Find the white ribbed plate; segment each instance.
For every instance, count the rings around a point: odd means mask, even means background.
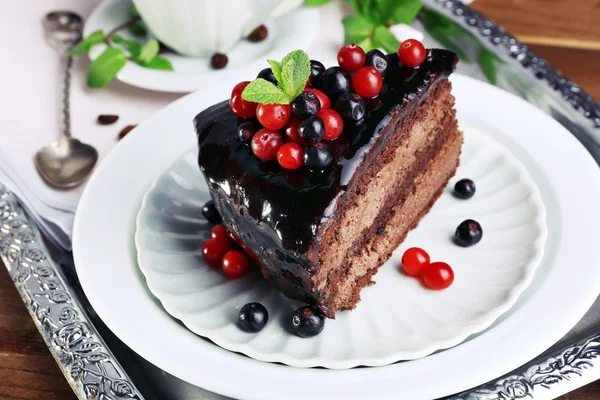
[[[502,145],[475,130],[466,129],[461,163],[456,176],[430,212],[375,276],[376,285],[365,288],[361,293],[362,299],[355,310],[337,313],[336,320],[327,320],[324,331],[317,337],[302,340],[286,330],[292,313],[300,304],[289,300],[269,286],[257,270],[240,280],[231,280],[202,261],[201,248],[211,226],[202,218],[201,207],[210,197],[196,161],[197,151],[191,148],[160,175],[146,195],[137,220],[136,243],[139,265],[146,277],[149,288],[171,315],[181,320],[190,330],[213,341],[220,346],[263,361],[280,362],[298,367],[350,368],[361,365],[378,366],[425,356],[437,350],[454,346],[473,334],[486,328],[511,307],[530,282],[542,258],[547,231],[545,209],[535,184],[525,169]],[[425,248],[434,260],[448,262],[455,269],[455,282],[448,290],[438,292],[425,289],[417,280],[398,273],[402,252],[413,245]],[[256,334],[245,333],[236,326],[237,313],[244,303],[259,301],[267,307],[270,319],[265,329]],[[467,217],[480,221],[484,232],[482,242],[470,248],[457,247],[451,240],[456,226]],[[477,187],[476,195],[467,201],[454,198],[450,191],[456,180],[464,177],[473,178]]]

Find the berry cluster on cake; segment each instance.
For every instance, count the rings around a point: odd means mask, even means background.
[[[372,277],[432,206],[457,169],[463,137],[457,126],[449,77],[459,60],[454,52],[440,49],[426,49],[416,40],[402,42],[398,53],[385,55],[377,49],[365,53],[359,46],[347,45],[338,52],[339,65],[326,68],[300,50],[291,52],[280,62],[269,60],[270,67],[260,72],[255,81],[236,84],[230,98],[199,113],[194,120],[199,146],[199,166],[207,181],[212,198],[226,228],[260,268],[264,277],[290,298],[303,301],[332,319],[337,311],[351,309],[359,302],[361,289],[372,282]]]

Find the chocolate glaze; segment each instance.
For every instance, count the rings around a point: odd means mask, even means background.
[[[307,171],[304,167],[294,171],[285,170],[275,161],[263,162],[253,155],[248,146],[239,140],[237,133],[238,124],[242,121],[230,109],[226,101],[216,104],[197,115],[194,121],[199,145],[199,165],[210,187],[212,196],[226,226],[254,253],[264,275],[288,296],[319,307],[328,314],[327,305],[322,303],[322,293],[317,293],[314,276],[318,273],[318,252],[321,235],[340,207],[338,200],[364,168],[385,146],[399,121],[426,98],[432,86],[452,73],[458,60],[456,54],[447,50],[433,49],[420,67],[416,69],[400,67],[396,54],[388,55],[389,63],[382,92],[377,98],[367,101],[368,115],[361,125],[345,124],[343,135],[330,144],[335,158],[331,167],[324,171]]]

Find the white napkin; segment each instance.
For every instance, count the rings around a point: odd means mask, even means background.
[[[4,7],[0,35],[4,38],[0,66],[1,93],[0,98],[0,181],[16,194],[33,215],[42,228],[64,248],[70,249],[70,238],[74,214],[83,186],[67,191],[55,190],[46,185],[39,176],[33,164],[34,153],[41,147],[57,139],[59,135],[59,118],[61,65],[59,57],[51,47],[45,43],[42,21],[47,12],[59,9],[75,11],[85,18],[101,2],[97,0],[84,2],[76,0],[32,0],[25,2],[12,2],[10,7]],[[181,95],[152,92],[136,88],[114,81],[107,87],[100,89],[90,89],[85,84],[88,62],[86,55],[75,58],[71,91],[72,132],[74,137],[94,146],[100,152],[100,163],[111,148],[118,144],[117,136],[122,128],[130,124],[137,124]],[[119,120],[113,125],[101,126],[96,121],[98,114],[119,114]]]

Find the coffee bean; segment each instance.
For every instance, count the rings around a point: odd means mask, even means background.
[[[119,118],[119,116],[117,115],[99,115],[97,119],[98,123],[102,125],[109,125],[115,123]]]
[[[261,25],[256,28],[248,35],[247,39],[251,42],[259,42],[265,40],[268,35],[268,29],[265,25]]]
[[[126,136],[130,131],[134,129],[137,125],[133,124],[135,125],[129,125],[123,128],[119,134],[118,137],[119,140]]]
[[[228,57],[224,54],[220,53],[216,53],[212,56],[211,61],[211,66],[215,69],[220,69],[224,68],[227,65],[228,61]]]

